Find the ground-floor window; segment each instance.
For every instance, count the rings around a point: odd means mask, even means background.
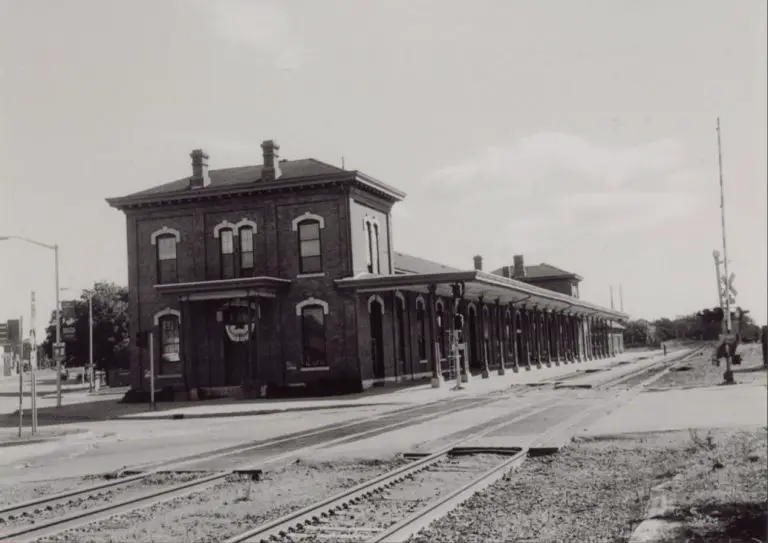
[[[303,367],[307,368],[328,366],[326,348],[326,341],[324,317],[324,307],[317,305],[306,306],[301,309],[302,331]]]
[[[160,361],[159,374],[164,375],[175,375],[181,373],[180,344],[180,321],[178,317],[174,315],[165,315],[160,320]]]

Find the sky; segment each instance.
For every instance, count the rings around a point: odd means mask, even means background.
[[[464,0],[66,0],[0,0],[0,235],[24,236],[60,247],[62,298],[72,298],[99,279],[127,283],[125,217],[103,201],[191,174],[190,150],[206,149],[212,169],[261,163],[261,141],[276,138],[284,159],[311,157],[364,172],[405,191],[408,196],[393,209],[395,250],[471,270],[473,255],[483,255],[486,270],[512,264],[514,254],[524,254],[526,264],[548,263],[582,275],[581,298],[609,306],[611,285],[622,285],[624,310],[634,318],[671,317],[718,305],[712,250],[721,249],[716,119],[721,118],[729,269],[734,275],[738,302],[760,323],[766,323],[767,246],[766,221],[766,9],[764,0],[478,0],[469,10]],[[30,315],[30,291],[36,292],[38,331],[54,307],[53,252],[23,243],[0,241],[0,320]]]

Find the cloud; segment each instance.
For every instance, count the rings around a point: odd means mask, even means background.
[[[689,216],[696,210],[698,202],[695,186],[697,175],[686,166],[684,151],[676,141],[667,139],[634,146],[600,145],[576,136],[557,133],[540,133],[509,144],[489,147],[466,159],[440,168],[428,175],[416,198],[430,198],[431,213],[462,218],[448,225],[452,236],[471,235],[461,232],[469,225],[474,232],[499,233],[487,241],[487,249],[507,250],[509,244],[531,248],[555,247],[591,236],[620,235],[647,230],[667,221]]]
[[[253,48],[262,54],[256,60],[286,70],[298,69],[303,63],[305,52],[298,39],[291,30],[290,22],[286,12],[275,3],[251,0],[217,0],[203,2],[202,6],[209,18],[213,31],[223,38],[237,44],[244,44]]]

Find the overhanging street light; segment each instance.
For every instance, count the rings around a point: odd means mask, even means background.
[[[55,287],[56,305],[55,309],[56,319],[56,344],[53,350],[53,354],[56,361],[56,367],[57,373],[56,377],[57,389],[56,397],[58,402],[56,404],[59,409],[62,405],[61,382],[61,357],[58,356],[57,349],[61,342],[60,307],[59,293],[60,289],[59,284],[59,247],[57,244],[51,245],[20,236],[0,236],[0,241],[18,240],[45,248],[54,251],[55,261]]]

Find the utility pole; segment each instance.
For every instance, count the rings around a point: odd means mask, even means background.
[[[623,313],[624,312],[623,297],[623,288],[621,284],[620,283],[619,287],[620,311]]]
[[[718,156],[720,196],[721,220],[723,255],[723,270],[726,280],[729,280],[726,235],[723,170],[720,119],[718,116],[717,121],[717,134]],[[730,290],[727,290],[724,297],[725,307],[724,306],[725,318],[725,331],[727,337],[731,334],[731,315]],[[730,384],[734,383],[731,363],[730,350],[726,347],[726,369],[723,376],[725,383]],[[728,337],[725,341],[729,341]]]
[[[36,376],[37,354],[36,329],[35,323],[36,321],[36,307],[35,292],[31,291],[30,348],[30,367],[31,389],[31,410],[32,418],[31,423],[33,436],[37,431],[37,418],[36,395]]]
[[[23,355],[23,317],[20,316],[19,321],[19,328],[18,347],[19,351],[18,356],[19,392],[19,419],[18,436],[22,437],[23,419],[23,376],[24,372]]]

